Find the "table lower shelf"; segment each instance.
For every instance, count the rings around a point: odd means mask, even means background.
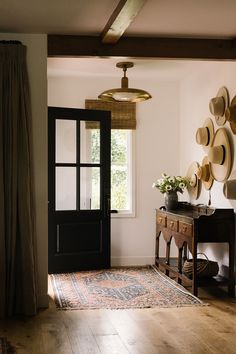
[[[170,265],[166,264],[166,260],[165,258],[161,258],[157,259],[156,257],[156,267],[158,268],[173,279],[176,279],[180,283],[179,279],[181,280],[181,284],[186,287],[191,287],[194,281],[185,275],[179,273],[177,265],[177,258],[171,258],[170,261]],[[197,286],[204,287],[224,286],[228,286],[230,280],[226,278],[221,276],[222,275],[218,275],[214,277],[197,278],[196,280]]]

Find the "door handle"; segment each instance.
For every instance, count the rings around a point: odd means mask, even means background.
[[[60,227],[58,223],[56,226],[56,252],[59,253],[60,251]]]
[[[107,202],[106,215],[109,216],[110,216],[110,197],[107,197]]]
[[[109,214],[118,213],[118,210],[114,209],[111,210],[110,207],[111,202],[110,197],[107,197],[106,202],[106,215],[109,216],[111,215]]]

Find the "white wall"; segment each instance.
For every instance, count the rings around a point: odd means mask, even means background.
[[[177,83],[165,83],[158,80],[150,79],[137,78],[132,80],[132,87],[138,87],[146,90],[151,93],[153,98],[151,100],[137,104],[136,156],[136,216],[132,218],[113,218],[111,232],[111,249],[112,265],[136,265],[149,264],[154,262],[155,239],[155,208],[159,208],[163,204],[164,196],[156,190],[152,189],[152,183],[158,178],[160,178],[162,172],[166,172],[170,174],[179,174],[179,99],[178,95],[179,89]],[[99,93],[111,87],[117,87],[120,78],[89,77],[55,76],[49,75],[48,80],[48,101],[50,106],[84,108],[84,103],[85,99],[96,99]],[[161,245],[161,251],[164,256],[164,245]]]
[[[27,46],[27,63],[29,78],[32,107],[33,129],[33,149],[35,182],[36,202],[36,225],[37,247],[38,273],[38,303],[39,307],[45,307],[48,305],[47,286],[48,263],[47,246],[48,241],[47,214],[47,128],[47,36],[43,34],[14,34],[0,33],[0,40],[18,40]]]
[[[195,138],[195,134],[197,129],[202,126],[207,117],[211,117],[214,123],[215,130],[219,128],[215,122],[215,118],[211,114],[209,110],[209,100],[217,95],[218,89],[222,86],[226,86],[232,99],[236,93],[236,62],[207,62],[196,63],[196,70],[182,80],[180,88],[180,169],[182,173],[186,172],[191,162],[196,161],[200,163],[205,155],[204,151],[201,146],[196,143]],[[228,247],[224,244],[200,246],[199,250],[203,250],[211,259],[215,259],[220,262],[221,267],[220,272],[224,275],[224,270],[228,265]],[[236,201],[226,199],[223,194],[223,183],[214,181],[211,193],[212,207],[232,208],[236,209]],[[208,203],[209,194],[202,186],[202,191],[198,200],[191,202],[206,204]],[[231,138],[233,155],[234,155],[236,138],[231,131],[229,123],[227,123],[223,126],[227,129]],[[236,168],[236,162],[233,163],[232,173]]]

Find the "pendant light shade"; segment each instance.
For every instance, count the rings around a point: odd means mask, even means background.
[[[127,68],[131,68],[135,65],[131,62],[120,62],[116,64],[117,65],[115,66],[123,69],[124,75],[121,80],[121,88],[117,88],[108,90],[101,93],[98,97],[100,99],[104,101],[108,101],[131,102],[139,102],[147,100],[151,98],[152,97],[149,93],[145,91],[140,89],[128,88],[128,78],[126,75]]]

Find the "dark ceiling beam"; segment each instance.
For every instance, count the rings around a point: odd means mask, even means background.
[[[141,9],[146,1],[147,0],[120,0],[117,6],[104,28],[102,32],[101,37],[103,43],[115,43],[118,41],[125,31],[130,25]]]
[[[121,37],[119,41],[114,45],[101,43],[100,37],[86,36],[56,35],[48,35],[48,57],[114,57],[112,56],[120,57],[151,58],[188,59],[220,59],[224,60],[236,59],[236,43],[235,39],[209,39],[171,38]]]

